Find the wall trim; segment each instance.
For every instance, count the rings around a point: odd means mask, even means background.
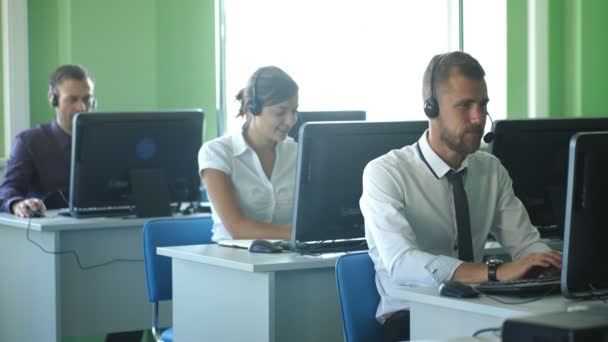
[[[528,0],[528,102],[528,117],[533,118],[544,118],[549,116],[549,37],[548,33],[549,29],[549,5],[548,0]]]
[[[29,79],[28,20],[27,1],[19,0],[2,0],[2,19],[3,71],[4,125],[5,156],[9,156],[13,137],[18,133],[30,127],[30,108]]]

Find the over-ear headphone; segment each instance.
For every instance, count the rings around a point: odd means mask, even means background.
[[[55,92],[51,95],[51,99],[50,99],[52,107],[58,107],[59,103],[58,96]],[[97,106],[97,99],[93,99],[91,105],[90,109],[95,109]]]
[[[425,100],[424,105],[424,111],[428,118],[436,118],[439,114],[439,105],[435,95],[435,73],[438,66],[444,57],[450,53],[444,53],[438,57],[435,63],[431,67],[429,84],[430,90],[430,97]]]
[[[250,113],[257,116],[261,113],[263,105],[260,103],[256,95],[257,81],[260,75],[264,69],[260,69],[256,75],[254,75],[252,83],[251,99],[248,106],[248,109]]]
[[[57,94],[53,93],[51,96],[51,103],[52,107],[58,107],[59,103],[58,102],[58,98]]]

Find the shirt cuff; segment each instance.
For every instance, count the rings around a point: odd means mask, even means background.
[[[2,208],[5,212],[13,214],[11,213],[13,213],[11,209],[12,205],[17,201],[23,200],[25,198],[21,197],[13,197],[4,202],[4,207]]]
[[[446,280],[450,280],[455,270],[464,262],[460,260],[449,256],[440,255],[435,258],[425,267],[437,284],[439,284]]]

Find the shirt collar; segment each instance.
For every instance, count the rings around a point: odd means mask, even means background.
[[[56,120],[51,121],[51,131],[53,135],[57,140],[62,147],[65,148],[71,147],[72,138],[59,126]]]
[[[244,130],[242,130],[237,133],[232,135],[232,146],[233,154],[234,156],[238,156],[244,153],[249,147],[244,137]]]
[[[253,150],[249,145],[245,139],[244,136],[245,133],[243,129],[242,131],[237,134],[233,134],[232,139],[233,156],[238,156],[244,153],[249,149]],[[275,147],[276,151],[279,151],[279,147],[288,139],[290,139],[289,137],[284,140],[280,142],[277,143]]]
[[[428,141],[428,131],[427,129],[418,141],[419,150],[421,154],[421,157],[427,166],[430,170],[438,179],[443,177],[451,170],[450,166],[437,155],[433,150],[430,145]],[[459,168],[454,171],[459,172],[464,169],[468,166],[468,154],[461,164]]]

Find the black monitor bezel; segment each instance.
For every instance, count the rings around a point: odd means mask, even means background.
[[[404,133],[407,137],[402,145],[389,148],[383,154],[388,153],[391,149],[400,148],[417,142],[428,127],[428,121],[371,122],[367,121],[346,121],[342,122],[309,122],[304,124],[300,130],[300,141],[298,148],[298,156],[296,176],[296,184],[292,224],[291,243],[295,246],[304,243],[315,243],[321,241],[328,241],[345,239],[341,236],[332,236],[321,239],[307,238],[311,234],[304,233],[311,216],[307,212],[307,202],[301,196],[301,184],[305,183],[308,172],[309,156],[314,154],[314,147],[322,145],[324,137],[332,137],[336,135],[375,134],[387,134]],[[364,238],[364,230],[360,229],[360,236],[349,236],[348,239]],[[305,142],[313,139],[316,143],[311,146]],[[372,160],[366,160],[366,164]],[[328,189],[320,189],[327,191]]]
[[[79,169],[80,165],[76,160],[82,146],[79,142],[84,134],[82,130],[98,123],[131,122],[136,121],[148,122],[153,121],[180,120],[185,120],[193,123],[196,127],[200,127],[197,134],[194,138],[200,142],[197,151],[203,141],[204,119],[204,112],[200,109],[186,109],[184,110],[165,110],[143,111],[99,112],[90,112],[76,113],[73,119],[73,128],[71,152],[70,159],[71,163],[70,172],[70,188],[69,209],[73,216],[79,216],[78,210],[79,206],[78,202],[82,192],[75,188],[76,179],[80,174]],[[120,204],[116,207],[132,211],[134,210],[134,204],[130,203],[124,205]],[[195,201],[200,197],[200,193],[194,193],[188,194],[189,200]],[[200,178],[197,167],[196,174],[200,188]],[[171,203],[176,203],[175,198],[170,198]],[[105,203],[100,203],[99,207],[105,207]],[[196,159],[196,153],[190,157]],[[178,153],[185,153],[183,149]],[[194,174],[191,179],[195,181]]]
[[[289,136],[297,142],[299,139],[300,132],[303,125],[308,122],[317,122],[340,121],[366,121],[366,111],[358,110],[341,110],[339,111],[298,111],[298,119],[289,132]]]
[[[569,152],[568,179],[566,205],[561,280],[561,292],[563,296],[573,299],[584,299],[596,297],[600,294],[608,295],[608,286],[606,279],[602,279],[604,288],[598,288],[597,279],[589,279],[584,281],[595,285],[594,289],[581,285],[580,280],[581,276],[580,271],[576,265],[584,264],[594,268],[599,267],[596,272],[585,271],[590,274],[605,274],[601,268],[605,265],[608,260],[584,260],[588,255],[588,249],[592,247],[587,245],[584,240],[590,238],[581,236],[582,229],[605,229],[600,227],[598,222],[590,222],[583,216],[587,215],[580,202],[583,201],[581,177],[586,177],[584,167],[580,163],[584,161],[582,158],[590,153],[603,154],[608,148],[608,131],[601,132],[585,132],[575,134],[570,141]],[[598,223],[592,227],[587,226],[594,223]],[[570,281],[577,278],[577,281]],[[594,189],[600,191],[601,189]]]
[[[494,140],[488,146],[489,152],[494,155],[500,160],[511,176],[514,186],[514,192],[517,187],[517,182],[522,180],[517,179],[518,175],[511,171],[512,165],[505,163],[504,154],[513,151],[510,155],[511,159],[514,155],[518,158],[530,158],[531,154],[537,151],[534,146],[522,151],[516,151],[508,146],[513,143],[521,144],[521,137],[541,137],[548,132],[557,133],[566,132],[571,134],[568,140],[563,141],[562,149],[564,154],[563,159],[563,170],[560,171],[563,178],[562,186],[563,196],[565,196],[567,169],[567,158],[569,139],[578,132],[593,131],[604,129],[608,129],[608,118],[603,118],[548,118],[514,119],[498,120],[493,123]],[[551,236],[555,235],[562,239],[563,235],[563,212],[556,214],[555,218],[556,222]],[[520,197],[529,214],[528,204]],[[531,221],[536,220],[532,216]],[[547,165],[542,165],[542,167],[547,167]]]

